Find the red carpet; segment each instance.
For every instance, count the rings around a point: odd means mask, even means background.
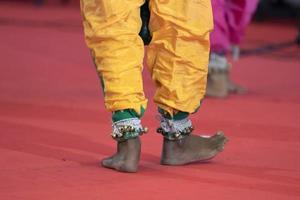
[[[293,47],[268,54],[244,57],[236,63],[233,72],[234,79],[249,88],[249,94],[242,96],[232,96],[225,100],[207,99],[199,113],[192,117],[198,133],[213,133],[221,129],[231,138],[225,150],[210,163],[171,167],[159,165],[161,146],[161,137],[154,132],[159,123],[155,119],[156,109],[151,100],[143,122],[150,128],[150,133],[142,137],[143,145],[140,171],[136,174],[125,174],[98,167],[99,160],[115,152],[115,145],[110,136],[110,114],[105,111],[99,82],[84,41],[80,21],[79,10],[67,8],[37,8],[8,4],[0,4],[0,51],[1,55],[0,76],[0,200],[61,200],[144,199],[259,200],[300,200],[300,59],[299,48]],[[247,31],[245,47],[254,47],[270,42],[281,42],[294,39],[296,32],[291,24],[273,24],[252,24]],[[150,101],[154,90],[149,74],[145,69],[145,89]]]

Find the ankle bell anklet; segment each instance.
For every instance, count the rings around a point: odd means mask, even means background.
[[[112,126],[113,130],[112,135],[111,133],[112,138],[119,142],[123,142],[129,139],[132,139],[144,134],[147,133],[148,129],[149,128],[143,127],[142,126],[140,120],[137,118],[129,118],[131,119],[126,119],[115,122],[114,122]]]
[[[178,140],[182,139],[187,136],[191,134],[194,129],[192,125],[192,124],[191,120],[187,118],[180,120],[175,120],[167,119],[163,117],[161,117],[160,122],[161,120],[160,124],[161,126],[157,129],[157,133],[162,134],[166,139],[171,140]]]

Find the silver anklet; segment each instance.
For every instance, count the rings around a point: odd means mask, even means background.
[[[173,120],[162,117],[160,117],[160,126],[157,130],[157,133],[162,134],[166,139],[171,140],[179,140],[191,134],[193,130],[193,128],[191,120],[188,118],[187,118],[180,120]]]
[[[130,119],[126,119],[115,122],[112,124],[112,128],[113,130],[111,135],[113,139],[114,139],[119,142],[121,142],[126,141],[126,140],[135,138],[143,134],[147,133],[148,129],[149,128],[143,127],[142,127],[140,119],[136,118],[128,118]]]

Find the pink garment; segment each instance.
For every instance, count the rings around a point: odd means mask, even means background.
[[[211,51],[218,53],[226,53],[230,48],[231,44],[240,44],[241,40],[244,35],[244,31],[246,27],[249,23],[254,12],[257,6],[258,0],[212,0],[212,4],[214,19],[214,30],[211,34]]]

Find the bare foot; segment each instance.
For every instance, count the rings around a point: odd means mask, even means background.
[[[123,142],[118,142],[117,147],[117,153],[110,157],[103,159],[101,163],[103,167],[104,167],[116,170],[122,172],[128,172],[130,173],[137,172],[138,168],[138,164],[140,157],[141,147],[141,143],[139,137],[136,138],[127,140]]]
[[[222,132],[219,132],[214,135],[210,137],[206,137],[194,135],[190,135],[180,140],[172,141],[164,138],[163,149],[162,153],[161,164],[166,165],[182,165],[198,161],[206,161],[215,157],[218,153],[222,151],[227,140],[227,139]]]
[[[234,83],[230,80],[228,80],[228,91],[229,93],[238,94],[243,94],[247,93],[247,89],[241,86]]]
[[[227,76],[228,75],[224,72],[212,71],[212,72],[208,74],[207,84],[206,91],[206,96],[217,98],[226,98],[228,95]]]

